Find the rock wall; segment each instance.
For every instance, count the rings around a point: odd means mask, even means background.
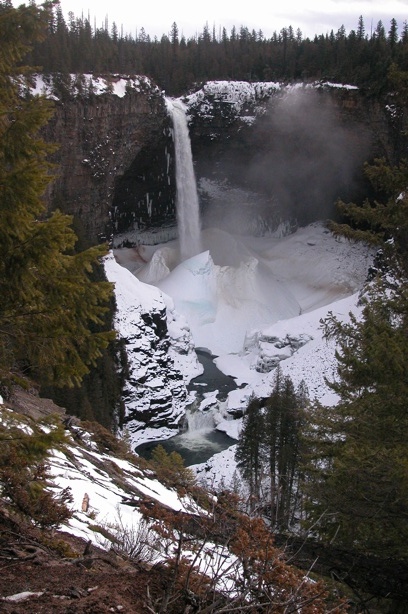
[[[368,98],[356,88],[326,83],[307,86],[287,86],[277,83],[222,82],[208,82],[198,91],[184,98],[190,117],[190,132],[204,226],[216,226],[234,232],[261,234],[277,228],[283,220],[302,224],[334,215],[334,203],[338,198],[357,201],[367,195],[369,189],[362,172],[363,162],[376,156],[384,156],[394,162],[407,149],[399,116],[393,104]],[[136,84],[128,78],[125,94],[117,95],[111,84],[101,92],[78,95],[56,101],[55,115],[45,130],[46,139],[60,145],[53,161],[57,164],[57,175],[45,196],[49,209],[59,208],[75,217],[75,228],[78,235],[89,243],[117,234],[119,242],[137,243],[141,230],[175,226],[175,204],[176,192],[171,119],[167,112],[163,93],[145,77],[139,77]]]
[[[176,434],[183,421],[188,398],[187,385],[190,380],[200,374],[202,370],[196,356],[190,330],[185,319],[176,312],[172,300],[161,293],[157,288],[140,282],[131,272],[120,266],[111,254],[105,258],[105,270],[108,280],[115,283],[116,306],[115,328],[124,345],[127,356],[127,371],[124,377],[125,383],[122,397],[124,407],[123,426],[129,433],[133,447],[152,440],[165,439]]]
[[[152,224],[159,225],[174,214],[175,192],[172,149],[171,127],[162,93],[146,79],[139,87],[128,87],[125,94],[119,96],[112,92],[92,93],[85,96],[70,96],[67,100],[56,100],[54,116],[44,130],[46,140],[56,143],[59,148],[51,160],[57,165],[56,176],[45,195],[48,209],[58,208],[74,216],[76,233],[87,243],[105,239],[114,231],[120,230],[136,222],[142,227]]]
[[[384,101],[369,99],[355,87],[326,83],[292,86],[271,83],[209,82],[199,91],[186,98],[191,120],[191,138],[205,226],[214,225],[238,232],[261,234],[277,228],[281,222],[288,219],[302,224],[334,216],[336,199],[361,201],[371,190],[363,174],[363,162],[375,157],[384,156],[393,161],[400,143],[398,129],[390,106]]]

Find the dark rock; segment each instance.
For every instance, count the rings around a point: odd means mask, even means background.
[[[159,90],[147,81],[146,87],[140,91],[129,89],[123,98],[112,94],[91,95],[87,97],[76,97],[63,102],[56,101],[54,115],[44,130],[45,140],[58,144],[58,149],[51,159],[57,165],[56,176],[45,195],[47,205],[50,210],[58,208],[75,217],[75,228],[79,237],[89,244],[108,237],[112,232],[135,223],[144,226],[163,223],[167,218],[174,217],[174,193],[172,144],[169,117],[166,110],[164,98]]]

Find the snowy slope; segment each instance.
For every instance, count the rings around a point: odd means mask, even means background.
[[[73,501],[68,506],[73,514],[71,519],[63,526],[64,530],[104,548],[104,541],[100,533],[95,531],[95,526],[111,526],[120,521],[124,527],[137,527],[142,517],[137,508],[138,500],[147,498],[157,501],[173,510],[195,514],[203,512],[189,496],[179,496],[176,491],[163,485],[150,470],[141,468],[133,462],[119,456],[113,452],[101,452],[101,447],[96,443],[97,437],[80,426],[72,425],[65,431],[66,442],[50,452],[47,463],[51,479],[48,487],[57,493],[64,489],[69,488]],[[0,421],[3,426],[10,425],[28,435],[33,433],[29,420],[9,408],[0,400]],[[53,428],[47,419],[43,423],[39,420],[35,425],[46,433]],[[84,498],[88,501],[84,507]]]
[[[336,405],[337,397],[327,384],[325,378],[333,381],[336,377],[335,341],[324,339],[321,323],[331,312],[341,321],[349,321],[350,312],[358,315],[361,309],[358,305],[359,294],[356,293],[348,297],[294,318],[279,322],[262,330],[263,337],[269,339],[272,347],[290,337],[296,339],[306,335],[310,340],[279,362],[283,375],[289,375],[296,387],[303,380],[308,388],[310,399],[317,399],[327,406]],[[227,373],[233,373],[242,387],[230,393],[225,408],[226,412],[242,414],[252,394],[261,397],[269,396],[273,386],[274,371],[259,373],[255,368],[261,350],[255,346],[232,358],[225,356],[216,360],[217,366]],[[235,446],[231,447],[213,456],[205,463],[192,467],[200,479],[210,487],[215,489],[221,486],[232,487],[238,475],[234,458]],[[226,432],[230,437],[238,439],[243,419],[232,419],[228,414],[224,421],[220,421],[217,428]]]
[[[144,255],[148,263],[138,267],[127,252],[120,251],[121,260],[141,278],[147,277],[173,299],[177,312],[183,315],[188,323],[195,346],[207,348],[218,357],[214,360],[221,371],[235,378],[239,388],[229,393],[227,401],[216,406],[217,427],[233,438],[238,438],[241,421],[233,418],[242,414],[251,395],[266,396],[271,392],[275,365],[280,364],[284,374],[289,374],[296,385],[304,380],[311,396],[330,406],[337,401],[324,380],[336,376],[335,344],[323,338],[321,322],[331,311],[340,319],[348,319],[350,311],[358,312],[358,293],[364,282],[373,257],[372,249],[336,238],[320,223],[316,223],[285,237],[236,237],[215,229],[203,232],[202,240],[206,251],[177,265],[177,243],[147,248]],[[205,478],[211,485],[231,482],[234,473],[233,448],[214,456],[205,466]]]
[[[118,250],[121,261],[141,279],[157,286],[173,299],[177,311],[184,315],[191,329],[195,346],[207,348],[216,356],[237,355],[245,349],[248,337],[277,322],[291,318],[346,297],[357,291],[365,280],[373,253],[367,247],[335,238],[318,222],[285,237],[237,237],[216,229],[208,229],[202,233],[202,243],[206,251],[177,265],[177,242],[145,249],[144,256],[148,262],[138,268],[131,258],[132,250]]]

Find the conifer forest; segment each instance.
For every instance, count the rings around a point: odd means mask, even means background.
[[[58,6],[50,15],[45,41],[36,44],[28,57],[29,64],[42,67],[43,72],[60,73],[63,81],[63,75],[69,73],[90,73],[101,74],[118,73],[147,75],[171,96],[181,95],[200,82],[217,79],[256,81],[302,81],[325,79],[357,85],[373,95],[383,93],[387,87],[387,76],[390,65],[394,64],[402,70],[408,70],[408,23],[398,24],[394,18],[389,24],[379,21],[374,30],[368,32],[361,16],[354,30],[347,32],[340,23],[338,30],[325,34],[316,34],[313,39],[304,38],[300,30],[291,25],[276,32],[268,39],[259,31],[249,31],[245,25],[234,27],[229,31],[222,27],[210,29],[207,23],[198,35],[187,39],[180,34],[176,23],[171,24],[170,33],[164,33],[160,39],[151,37],[142,27],[136,34],[124,33],[123,28],[106,20],[104,27],[98,27],[88,18],[71,14],[67,22]]]

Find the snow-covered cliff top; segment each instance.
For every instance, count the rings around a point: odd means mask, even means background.
[[[73,97],[91,95],[111,94],[121,98],[125,96],[127,92],[150,92],[161,96],[161,90],[153,83],[149,77],[142,75],[131,76],[114,74],[107,78],[90,74],[71,74],[64,77],[63,81],[58,82],[54,76],[41,74],[34,74],[32,77],[32,86],[29,91],[33,95],[43,95],[50,99],[59,100],[62,86]]]
[[[218,105],[221,103],[230,107],[230,113],[236,116],[241,115],[245,116],[246,107],[250,107],[256,114],[262,112],[261,103],[278,94],[283,95],[298,90],[322,89],[331,90],[329,89],[359,90],[356,86],[325,81],[319,81],[308,83],[301,82],[289,84],[277,82],[255,82],[224,80],[218,81],[208,81],[197,91],[183,98],[189,110],[197,112],[202,116],[211,116],[214,109],[214,104]]]

